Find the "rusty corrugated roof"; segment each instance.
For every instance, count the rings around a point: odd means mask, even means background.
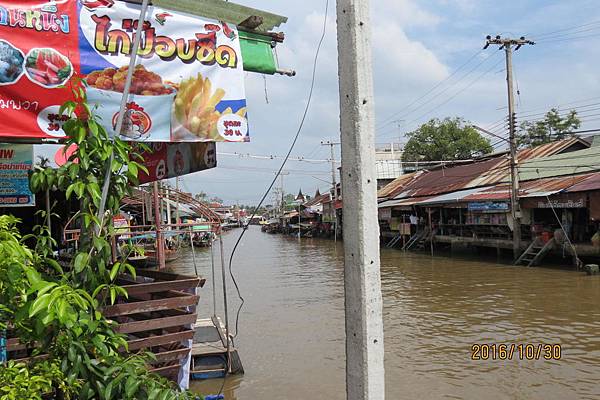
[[[462,165],[450,168],[444,168],[425,172],[412,182],[405,186],[403,190],[396,196],[398,198],[428,196],[451,192],[472,187],[469,183],[486,172],[494,168],[500,162],[496,159],[493,159],[480,162],[476,162],[472,164]]]
[[[565,191],[569,192],[572,191],[595,190],[593,189],[587,189],[582,185],[586,182],[590,182],[589,187],[596,187],[600,190],[600,173],[578,175],[566,177],[558,177],[541,179],[530,181],[522,182],[519,192],[519,197],[541,197]],[[464,197],[463,201],[506,200],[510,199],[510,185],[507,183],[500,183],[481,192]],[[580,186],[581,190],[572,190],[572,188]]]
[[[565,191],[569,192],[576,192],[587,191],[600,190],[600,173],[595,173],[590,175],[576,184],[570,187]]]
[[[485,186],[489,186],[508,181],[509,175],[509,160],[506,154],[501,154],[496,157],[474,162],[470,164],[461,165],[448,168],[443,168],[404,175],[395,180],[379,191],[377,196],[381,199],[392,198],[398,199],[419,196],[430,196]],[[526,164],[527,161],[559,154],[575,146],[587,146],[580,138],[570,138],[519,151],[517,156],[520,163]]]
[[[406,185],[410,183],[418,176],[424,172],[424,171],[411,172],[413,173],[404,174],[394,180],[387,185],[380,189],[377,194],[379,199],[383,199],[394,196],[403,189]]]

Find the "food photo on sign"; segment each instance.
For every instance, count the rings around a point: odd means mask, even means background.
[[[81,77],[86,81],[88,101],[109,132],[114,135],[128,71],[135,33],[139,23],[140,6],[122,1],[104,0],[54,1],[14,0],[0,0],[0,136],[36,138],[62,138],[65,119],[58,112],[61,104],[70,99],[70,83],[74,76]],[[249,141],[242,54],[237,29],[226,23],[150,6],[144,19],[122,131],[118,134],[125,140],[152,142],[242,142]]]

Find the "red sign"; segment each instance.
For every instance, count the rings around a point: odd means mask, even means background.
[[[77,30],[77,1],[62,0],[44,3],[38,0],[0,1],[0,136],[31,138],[48,138],[65,136],[60,127],[61,121],[57,107],[71,97],[68,88],[62,87],[74,73],[79,73],[80,66]]]
[[[152,153],[143,153],[144,163],[150,174],[140,171],[139,177],[140,183],[145,183],[174,177],[216,167],[216,144],[209,142],[197,142],[195,143],[155,143],[151,144]]]

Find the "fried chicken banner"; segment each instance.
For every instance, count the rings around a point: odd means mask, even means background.
[[[86,80],[88,100],[107,129],[114,135],[140,11],[140,6],[113,0],[0,0],[0,136],[28,140],[65,137],[62,128],[66,118],[58,113],[60,105],[70,98],[69,83],[77,76]],[[240,142],[249,141],[242,57],[237,29],[223,22],[202,19],[194,16],[150,6],[146,15],[122,130],[118,134],[125,140],[152,142]]]

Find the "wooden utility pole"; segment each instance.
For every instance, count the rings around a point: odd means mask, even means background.
[[[342,144],[338,142],[326,141],[321,141],[321,145],[325,145],[330,146],[331,167],[332,179],[332,183],[331,196],[333,208],[333,217],[334,237],[334,241],[337,241],[337,234],[338,228],[337,217],[337,213],[335,207],[335,203],[337,199],[337,185],[335,160],[334,149],[334,145],[338,145]]]
[[[513,224],[513,255],[515,258],[519,257],[521,249],[521,214],[519,196],[519,181],[517,151],[516,128],[516,115],[514,109],[514,96],[512,66],[512,46],[516,46],[515,51],[526,44],[533,45],[535,43],[522,37],[518,39],[503,38],[499,35],[493,38],[488,34],[484,50],[492,44],[500,45],[500,49],[504,49],[506,58],[506,75],[508,95],[509,136],[510,152],[511,197],[511,217]]]
[[[337,26],[342,170],[343,203],[344,271],[346,347],[346,388],[348,400],[383,400],[385,396],[384,351],[380,270],[379,237],[377,218],[377,183],[375,167],[375,136],[371,40],[371,30],[369,12],[370,0],[337,0]]]

